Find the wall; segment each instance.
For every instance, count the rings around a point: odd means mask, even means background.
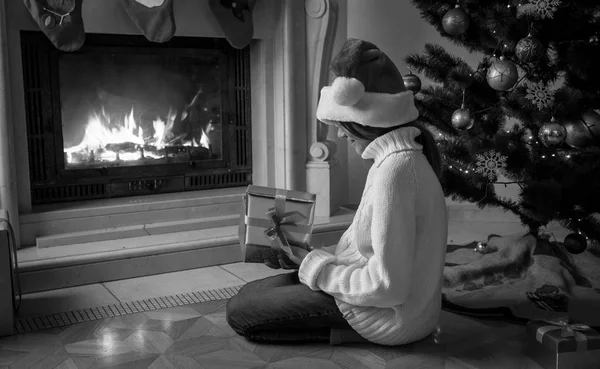
[[[337,173],[342,173],[338,178],[334,178],[334,185],[336,189],[332,196],[336,197],[335,204],[346,204],[349,197],[349,191],[348,184],[345,178],[348,172],[348,145],[346,139],[342,140],[337,137],[337,129],[329,126],[328,136],[328,140],[335,142],[336,146],[334,158],[331,166],[337,166]],[[347,31],[348,27],[348,0],[336,0],[338,11],[337,27],[331,57],[335,56],[339,51],[348,37]]]
[[[386,0],[347,0],[347,34],[348,38],[358,38],[373,42],[383,50],[396,64],[403,74],[409,72],[403,61],[406,55],[423,51],[424,43],[436,43],[444,47],[451,53],[464,58],[466,62],[475,67],[480,59],[480,55],[470,54],[466,50],[454,45],[449,41],[443,39],[433,27],[422,19],[416,7],[412,5],[410,1]],[[348,163],[349,203],[358,203],[360,199],[370,165],[359,157],[353,150],[348,149]],[[516,196],[517,186],[512,187],[496,186],[499,194],[510,197]],[[424,76],[420,76],[425,84],[430,83]]]

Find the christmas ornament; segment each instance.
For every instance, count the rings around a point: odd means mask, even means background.
[[[514,63],[501,57],[493,63],[489,68],[486,76],[488,84],[494,89],[500,91],[506,91],[512,88],[516,83],[518,79],[518,73],[517,68]]]
[[[85,40],[85,34],[84,25],[82,17],[82,0],[24,0],[24,3],[34,20],[43,32],[57,49],[68,52],[75,51],[81,48]]]
[[[469,26],[470,22],[470,18],[458,5],[453,9],[449,10],[443,17],[442,21],[442,25],[445,32],[454,37],[459,36],[465,33]]]
[[[416,94],[419,92],[422,86],[422,83],[419,77],[409,72],[409,74],[404,75],[403,78],[404,84],[406,88]]]
[[[518,11],[518,16],[528,15],[533,16],[544,19],[549,18],[553,18],[554,14],[558,9],[561,4],[561,0],[529,0],[529,3],[519,6]]]
[[[585,124],[588,128],[595,139],[600,139],[600,115],[595,111],[591,110],[582,114],[582,119]]]
[[[565,141],[569,146],[573,148],[578,149],[584,148],[588,146],[593,143],[593,138],[592,133],[582,120],[570,120],[563,123],[564,128],[565,127],[567,134]]]
[[[549,90],[543,82],[534,83],[530,82],[527,87],[526,92],[526,98],[532,102],[540,110],[542,110],[551,107],[554,103],[554,92]]]
[[[571,233],[564,238],[563,244],[565,248],[569,253],[574,254],[579,254],[585,251],[587,247],[587,239],[583,235],[576,233]]]
[[[474,118],[473,118],[470,110],[465,108],[464,104],[461,108],[453,112],[451,120],[452,126],[458,130],[467,130],[472,128],[474,124]]]
[[[482,154],[476,155],[477,162],[475,171],[487,177],[490,182],[493,182],[497,180],[499,174],[503,172],[507,165],[506,163],[507,157],[499,153],[492,150],[490,150]]]
[[[170,40],[175,34],[176,28],[173,10],[173,0],[121,0],[124,8],[137,27],[150,42],[162,43]]]
[[[237,49],[243,49],[250,43],[253,37],[253,20],[252,13],[256,0],[209,0],[210,9],[230,45]]]
[[[556,43],[552,42],[551,43],[550,42],[546,51],[546,58],[547,56],[549,66],[553,66],[557,64],[558,60],[558,52]]]
[[[599,37],[597,35],[593,35],[589,38],[589,42],[594,45],[598,45],[599,41]]]
[[[475,248],[474,247],[474,251],[486,255],[484,254],[492,253],[498,251],[498,248],[494,246],[488,244],[484,242],[478,242]]]
[[[567,135],[567,132],[564,126],[563,126],[553,118],[550,122],[544,123],[540,128],[538,133],[538,137],[543,144],[548,147],[555,146],[563,143]]]
[[[515,54],[520,61],[527,62],[531,62],[535,61],[540,58],[543,54],[544,51],[542,42],[530,34],[528,36],[520,40],[517,44],[515,48]]]

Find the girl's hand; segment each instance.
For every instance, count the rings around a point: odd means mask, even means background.
[[[288,258],[292,261],[299,267],[306,256],[311,250],[309,250],[299,247],[294,246],[290,246],[292,253],[289,252],[285,250],[283,250]]]
[[[277,253],[277,257],[278,259],[276,263],[269,260],[264,260],[264,264],[273,269],[295,270],[299,269],[299,264],[289,258],[287,254],[283,249],[279,249]]]

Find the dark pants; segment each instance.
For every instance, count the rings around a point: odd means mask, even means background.
[[[338,308],[333,297],[325,293],[313,291],[299,281],[297,272],[291,272],[247,283],[237,294],[228,301],[226,313],[228,323],[238,334],[252,341],[279,343],[319,342],[329,342],[331,328],[347,330],[352,329]]]

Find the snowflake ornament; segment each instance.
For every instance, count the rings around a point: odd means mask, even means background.
[[[475,171],[487,177],[490,182],[495,181],[500,173],[501,173],[505,170],[506,166],[507,157],[493,150],[490,150],[482,154],[475,155],[477,159]]]
[[[561,4],[561,0],[529,0],[529,3],[521,6],[518,8],[519,15],[533,15],[543,19],[549,18],[553,18],[554,14],[558,9]]]
[[[536,83],[528,83],[526,98],[532,102],[540,110],[552,107],[554,103],[554,93],[546,87],[546,86],[543,82]]]

